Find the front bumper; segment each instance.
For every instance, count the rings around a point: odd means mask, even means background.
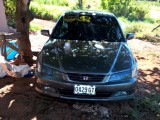
[[[81,83],[66,81],[60,81],[50,80],[53,79],[48,76],[44,76],[38,75],[38,77],[36,81],[36,85],[35,89],[39,92],[50,96],[62,98],[66,99],[81,100],[98,101],[107,101],[122,100],[129,99],[133,98],[133,96],[135,92],[135,87],[137,83],[137,78],[133,78],[122,82],[116,83]],[[96,87],[96,95],[75,95],[74,92],[74,86],[75,84],[90,85],[95,85]],[[115,95],[117,92],[121,92],[122,93],[126,92],[128,94],[120,94],[115,96]]]

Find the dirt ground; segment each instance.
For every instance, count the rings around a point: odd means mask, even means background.
[[[38,93],[34,90],[34,84],[35,76],[31,77],[17,78],[7,77],[0,79],[0,120],[128,120],[132,119],[151,120],[160,120],[160,115],[153,112],[146,108],[142,106],[138,106],[139,111],[140,113],[138,114],[135,109],[135,106],[137,106],[136,98],[142,98],[147,95],[151,93],[157,95],[160,91],[160,45],[147,42],[142,40],[135,39],[127,42],[132,50],[134,55],[137,59],[139,64],[139,76],[136,95],[135,100],[122,101],[108,102],[92,102],[69,100],[64,100],[42,95]],[[39,31],[38,33],[32,33],[30,37],[32,46],[32,50],[37,51],[41,49],[47,38],[40,35]],[[33,22],[37,24],[42,25],[42,27],[46,29],[47,27],[51,30],[55,23],[46,21],[43,21],[35,19]],[[160,106],[160,100],[159,102],[159,108]]]

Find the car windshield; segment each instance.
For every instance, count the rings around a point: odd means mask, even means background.
[[[111,16],[83,16],[69,15],[71,16],[64,15],[66,16],[61,17],[52,33],[51,38],[57,39],[61,39],[78,40],[103,40],[111,42],[122,42],[124,41],[122,32],[116,19],[117,18],[115,18]]]

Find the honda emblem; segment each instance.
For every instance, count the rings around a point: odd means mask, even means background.
[[[87,76],[83,76],[83,80],[88,80],[89,77]]]

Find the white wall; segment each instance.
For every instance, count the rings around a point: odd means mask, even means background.
[[[8,32],[9,31],[8,28],[6,18],[4,9],[3,0],[0,0],[0,32]]]

